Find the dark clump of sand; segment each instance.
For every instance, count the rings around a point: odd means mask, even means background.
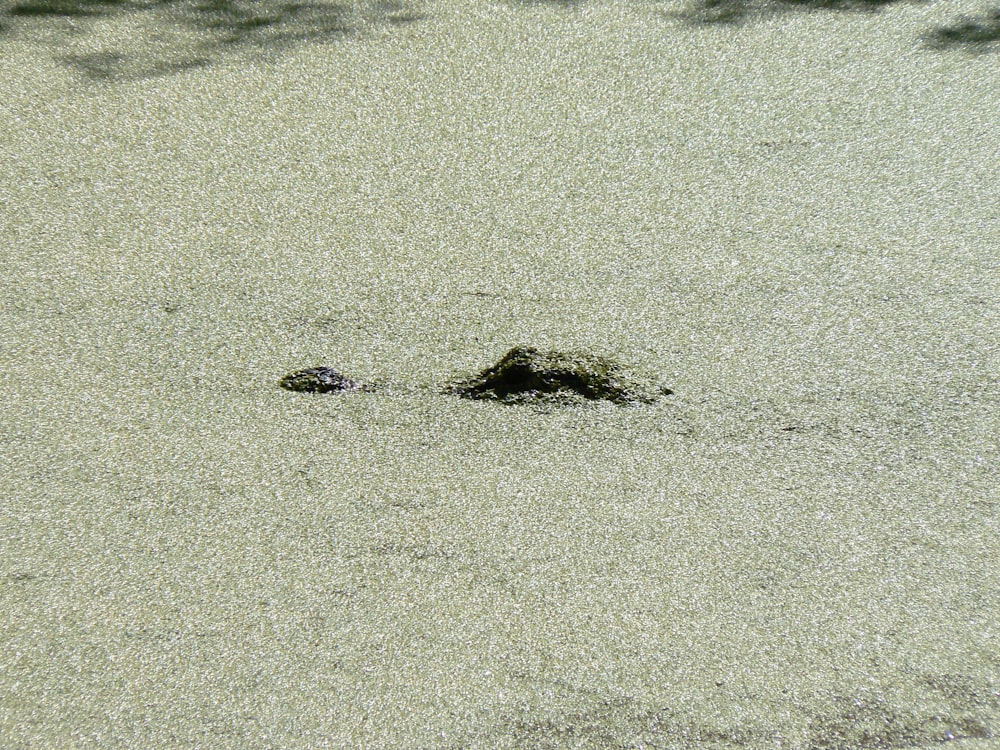
[[[475,400],[492,400],[510,404],[547,403],[567,404],[604,400],[620,405],[652,403],[674,391],[636,374],[612,359],[581,352],[544,351],[528,346],[517,346],[510,350],[495,363],[473,376],[455,380],[443,389],[443,393]],[[377,385],[355,380],[328,366],[317,366],[292,372],[279,379],[279,385],[284,389],[305,393],[339,393],[377,390]],[[423,390],[426,386],[410,384],[411,388],[396,385],[392,390]]]
[[[282,377],[278,384],[283,388],[296,392],[319,393],[336,393],[369,390],[369,386],[360,382],[347,377],[333,368],[325,366],[320,366],[296,371]]]
[[[670,394],[671,390],[628,372],[622,365],[608,358],[577,352],[541,351],[531,346],[519,346],[510,350],[494,364],[472,377],[452,384],[446,391],[465,398],[497,401],[513,404],[580,398],[588,400],[606,400],[619,405],[654,402],[662,396]]]

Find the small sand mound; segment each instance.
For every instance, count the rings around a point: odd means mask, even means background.
[[[446,390],[463,398],[493,400],[515,404],[568,399],[607,400],[619,405],[653,402],[673,391],[630,374],[619,364],[609,359],[582,353],[570,353],[555,351],[542,352],[532,347],[520,346],[510,350],[495,364],[469,379],[456,382]]]
[[[349,378],[330,367],[321,366],[297,371],[284,376],[278,383],[281,387],[292,391],[314,393],[334,393],[365,390],[371,389],[364,384]]]

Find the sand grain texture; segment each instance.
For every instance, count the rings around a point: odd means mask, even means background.
[[[0,556],[0,743],[6,748],[64,747],[641,748],[985,748],[1000,736],[998,509],[1000,373],[1000,54],[960,45],[934,49],[926,34],[990,10],[970,3],[890,4],[876,11],[772,9],[730,24],[690,23],[675,3],[455,3],[358,7],[332,20],[263,6],[253,19],[233,4],[207,19],[183,5],[57,18],[0,13]],[[430,388],[315,396],[279,389],[281,374],[327,362],[362,382],[446,382],[457,372],[474,372],[518,342],[621,359],[669,384],[675,395],[635,410],[599,403],[542,412],[447,397]]]

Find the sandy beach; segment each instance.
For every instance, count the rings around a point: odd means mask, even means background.
[[[59,14],[6,0],[0,4],[0,736],[2,748],[677,748],[819,750],[1000,747],[1000,48],[988,35],[991,6],[968,1],[834,6],[651,2],[394,2],[337,6],[254,3],[64,4]],[[516,344],[610,356],[674,390],[655,404],[510,405],[465,400],[440,392],[450,380],[482,369]],[[372,392],[306,395],[277,387],[283,374],[319,364],[383,386]]]

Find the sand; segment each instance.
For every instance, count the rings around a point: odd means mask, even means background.
[[[6,748],[778,748],[995,747],[1000,733],[1000,257],[1000,53],[967,45],[933,50],[923,35],[985,8],[973,3],[894,4],[878,12],[753,10],[739,25],[691,24],[671,2],[539,4],[443,0],[437,4],[360,6],[321,17],[277,16],[200,26],[191,7],[62,19],[0,15],[0,683],[0,743]],[[676,391],[654,405],[538,408],[466,401],[438,393],[449,379],[484,368],[516,343],[615,357]],[[283,373],[318,365],[397,387],[338,395],[294,394],[277,387]]]

